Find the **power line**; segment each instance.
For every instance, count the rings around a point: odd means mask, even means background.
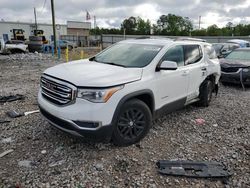
[[[43,12],[47,2],[47,0],[44,0],[42,11]]]

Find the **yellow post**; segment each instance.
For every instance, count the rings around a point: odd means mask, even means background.
[[[69,60],[69,53],[68,46],[65,51],[65,54],[66,62],[70,61]]]
[[[79,58],[83,59],[84,57],[84,52],[85,51],[81,50],[81,57]]]

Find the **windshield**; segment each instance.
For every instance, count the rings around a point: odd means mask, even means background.
[[[158,53],[161,50],[162,46],[158,45],[141,44],[125,43],[119,43],[115,45],[97,55],[93,60],[97,62],[110,64],[119,66],[128,67],[143,67],[149,64],[154,58]]]
[[[250,51],[244,50],[236,50],[238,51],[234,51],[229,54],[225,59],[239,60],[243,60],[250,61]]]

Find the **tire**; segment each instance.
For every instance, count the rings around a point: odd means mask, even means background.
[[[136,99],[134,99],[126,102],[121,108],[115,121],[114,129],[113,131],[112,140],[115,145],[122,146],[126,146],[131,145],[138,142],[139,141],[148,133],[152,123],[152,116],[151,112],[149,108],[145,103],[140,100]]]
[[[68,50],[71,51],[73,48],[73,46],[68,46]]]
[[[199,103],[198,101],[199,106],[206,107],[208,107],[212,99],[212,95],[214,87],[214,85],[212,81],[210,80],[205,80],[200,87],[200,92],[199,99],[200,97]]]
[[[42,37],[40,36],[29,36],[29,40],[32,41],[42,41]]]

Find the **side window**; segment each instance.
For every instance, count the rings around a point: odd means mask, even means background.
[[[204,47],[206,55],[207,54],[209,59],[216,59],[217,57],[216,58],[216,53],[213,47],[208,45],[205,45]]]
[[[161,62],[164,61],[172,61],[176,62],[178,66],[184,66],[184,55],[183,46],[179,45],[169,49],[163,57],[161,61]]]
[[[199,62],[202,58],[203,57],[201,47],[198,45],[186,45],[184,46],[185,56],[185,65],[193,64]]]

